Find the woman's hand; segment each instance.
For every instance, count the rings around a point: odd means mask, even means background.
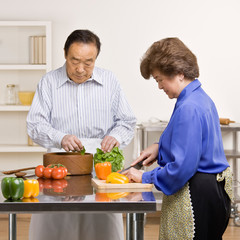
[[[129,182],[133,182],[140,183],[142,182],[142,178],[143,172],[134,168],[130,168],[130,169],[123,172],[122,174],[126,175],[129,178]]]
[[[158,155],[158,144],[154,144],[150,146],[141,152],[139,157],[130,165],[133,166],[139,162],[143,160],[144,160],[143,163],[144,166],[149,166],[155,162]]]
[[[63,149],[68,152],[71,151],[81,151],[83,148],[83,146],[81,142],[76,136],[72,135],[65,135],[62,140],[61,144]]]

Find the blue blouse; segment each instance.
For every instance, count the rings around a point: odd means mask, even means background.
[[[221,172],[226,169],[229,165],[226,159],[224,152],[218,114],[214,103],[201,87],[201,83],[196,79],[185,87],[178,97],[173,113],[167,127],[161,136],[159,142],[159,146],[158,163],[160,166],[151,171],[143,173],[142,180],[143,183],[154,183],[155,187],[167,195],[173,194],[183,187],[196,172],[215,174]]]

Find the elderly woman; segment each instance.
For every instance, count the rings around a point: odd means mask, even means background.
[[[161,136],[158,144],[154,144],[143,151],[140,155],[132,164],[132,166],[138,162],[144,159],[143,165],[148,166],[157,159],[159,166],[151,171],[143,173],[133,168],[124,173],[134,182],[153,183],[157,189],[164,193],[161,216],[160,239],[165,240],[188,240],[192,239],[197,240],[220,240],[228,224],[230,213],[230,205],[232,196],[231,183],[232,177],[229,166],[224,154],[218,114],[215,105],[209,96],[204,92],[198,79],[199,75],[199,70],[196,57],[178,38],[167,38],[154,43],[148,50],[142,59],[140,68],[142,76],[147,80],[151,76],[156,80],[159,89],[163,90],[167,94],[170,99],[176,98],[177,100],[171,117],[167,127]]]

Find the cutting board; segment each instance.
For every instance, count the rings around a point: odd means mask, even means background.
[[[122,191],[125,190],[127,191],[132,190],[130,191],[135,190],[151,191],[153,186],[153,184],[149,184],[135,183],[117,184],[106,183],[106,180],[101,180],[93,178],[92,179],[92,183],[93,187],[94,187],[98,190],[118,189]]]

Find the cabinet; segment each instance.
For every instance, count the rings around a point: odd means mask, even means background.
[[[47,72],[51,70],[51,22],[47,21],[0,21],[0,134],[0,161],[2,155],[9,160],[14,153],[40,153],[45,152],[45,149],[39,146],[28,146],[28,140],[26,128],[26,119],[30,106],[22,106],[19,102],[15,105],[6,105],[5,98],[7,84],[14,84],[16,87],[16,92],[21,91],[35,91],[38,83],[42,76]],[[30,59],[30,36],[46,36],[44,56],[46,57],[46,62],[43,64],[30,64],[31,60]],[[15,99],[19,99],[17,95]]]

